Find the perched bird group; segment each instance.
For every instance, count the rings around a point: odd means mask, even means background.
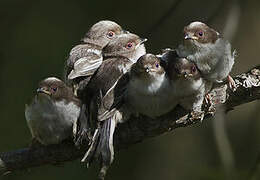
[[[73,138],[76,146],[80,148],[89,143],[82,161],[90,165],[95,159],[101,162],[99,178],[104,179],[107,171],[114,158],[113,136],[118,123],[124,123],[132,116],[147,116],[151,118],[156,118],[171,111],[178,105],[191,112],[201,113],[203,102],[212,87],[213,83],[218,83],[226,79],[228,80],[231,88],[235,90],[235,83],[229,74],[234,63],[235,53],[231,51],[231,44],[222,38],[218,32],[201,22],[193,22],[184,28],[183,43],[174,49],[165,49],[162,54],[154,55],[146,52],[144,44],[146,40],[121,28],[116,22],[107,21],[100,21],[92,26],[83,38],[81,43],[72,49],[65,64],[65,82],[53,77],[47,78],[40,82],[35,97],[30,105],[26,105],[25,116],[34,141],[44,145],[57,144],[69,138]]]

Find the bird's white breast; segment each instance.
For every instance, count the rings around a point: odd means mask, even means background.
[[[146,115],[150,117],[154,117],[159,116],[168,112],[174,108],[176,104],[171,96],[171,92],[170,87],[167,80],[164,75],[163,76],[156,78],[156,80],[148,82],[146,82],[140,79],[132,79],[129,84],[127,91],[127,96],[128,102],[133,109],[137,112]]]

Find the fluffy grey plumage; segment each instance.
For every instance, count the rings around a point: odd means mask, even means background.
[[[33,138],[39,142],[44,145],[53,144],[57,144],[76,133],[75,124],[78,117],[80,113],[80,102],[73,94],[72,90],[65,85],[65,83],[58,79],[53,77],[45,79],[39,83],[39,87],[37,90],[37,94],[30,105],[26,105],[25,112],[25,116],[30,130]]]
[[[145,48],[143,44],[145,40],[140,38],[136,35],[129,33],[127,34],[123,34],[117,37],[110,42],[108,44],[103,50],[104,61],[101,65],[94,75],[93,75],[85,89],[80,92],[84,98],[84,104],[86,104],[87,110],[88,124],[80,119],[79,121],[78,142],[81,142],[84,138],[84,132],[88,131],[88,125],[92,125],[93,135],[91,145],[86,154],[82,160],[84,162],[90,163],[94,159],[101,158],[102,167],[100,173],[101,180],[103,179],[109,166],[113,161],[114,157],[113,140],[113,136],[116,125],[118,122],[122,122],[126,120],[125,115],[121,113],[122,107],[121,105],[122,101],[120,93],[115,92],[115,89],[119,80],[130,68],[133,63],[141,56],[145,54]]]
[[[230,43],[222,38],[219,33],[205,24],[200,22],[193,22],[184,28],[184,43],[178,47],[177,52],[180,57],[184,57],[191,61],[195,63],[202,74],[204,78],[212,82],[220,82],[224,79],[228,77],[234,63],[235,51],[232,54]]]
[[[185,58],[181,58],[177,55],[176,51],[168,51],[161,57],[166,63],[165,67],[167,76],[169,77],[171,84],[171,89],[174,94],[175,98],[180,105],[187,110],[198,112],[200,112],[203,101],[205,96],[210,90],[212,86],[212,82],[203,79],[195,64]]]
[[[135,112],[143,114],[150,117],[157,117],[170,111],[176,106],[177,102],[172,95],[174,95],[170,87],[170,83],[168,78],[163,67],[161,66],[161,62],[159,58],[152,54],[146,54],[138,59],[137,63],[136,63],[131,67],[131,71],[129,73],[129,81],[126,88],[126,102]]]

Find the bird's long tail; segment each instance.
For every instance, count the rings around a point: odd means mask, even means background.
[[[96,129],[90,146],[87,152],[81,161],[85,162],[89,165],[94,159],[100,159],[101,161],[101,169],[99,175],[100,180],[101,179],[105,179],[104,178],[109,167],[113,161],[114,157],[113,137],[116,125],[116,121],[111,117],[105,121]]]
[[[77,121],[73,126],[74,142],[76,146],[80,148],[84,142],[87,142],[93,139],[92,134],[91,127],[89,119],[90,118],[86,116],[86,113],[87,109],[86,104],[83,103],[81,107],[81,109],[79,117]]]

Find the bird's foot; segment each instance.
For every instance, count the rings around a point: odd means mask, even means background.
[[[191,121],[200,120],[200,122],[202,122],[204,118],[204,112],[202,111],[195,111],[197,110],[193,111],[189,114],[192,116],[188,119]]]
[[[215,107],[213,105],[212,94],[211,96],[208,92],[205,96],[204,100],[205,102],[205,106],[207,114],[212,114],[212,116],[215,112]]]
[[[233,78],[229,75],[228,75],[227,79],[229,87],[233,92],[235,92],[237,88],[236,84]]]
[[[212,104],[212,98],[210,94],[208,92],[205,96],[204,100],[206,104],[207,107],[210,107]]]

